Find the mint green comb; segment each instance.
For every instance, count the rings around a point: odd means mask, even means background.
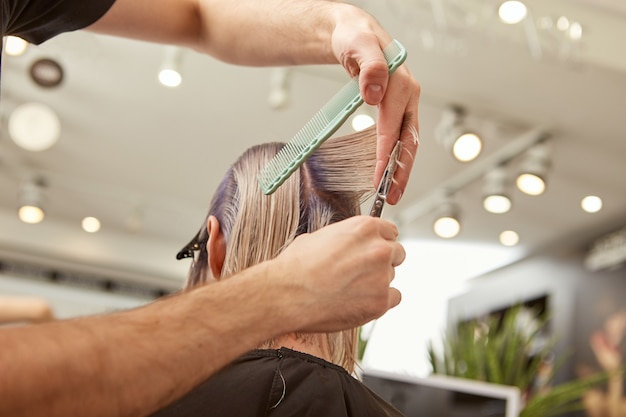
[[[358,76],[354,77],[304,125],[304,126],[274,157],[264,168],[259,175],[258,180],[263,193],[267,195],[273,193],[324,141],[330,137],[363,102],[359,89]],[[405,61],[407,55],[405,48],[395,39],[391,44],[384,48],[383,52],[387,62],[390,74]]]

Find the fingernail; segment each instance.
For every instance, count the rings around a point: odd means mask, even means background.
[[[369,99],[372,103],[370,104],[377,104],[381,101],[383,97],[382,90],[382,86],[380,85],[368,85],[366,93]]]
[[[402,196],[402,191],[398,189],[394,189],[390,194],[389,199],[395,204],[400,201],[400,200]]]

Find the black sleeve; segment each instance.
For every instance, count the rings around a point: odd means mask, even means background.
[[[81,29],[95,22],[107,12],[115,0],[1,0],[2,4],[2,36],[11,35],[18,36],[34,44],[39,44],[61,33]]]

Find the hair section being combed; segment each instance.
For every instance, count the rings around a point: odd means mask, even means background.
[[[375,192],[372,182],[376,159],[376,132],[374,127],[363,131],[329,139],[295,172],[272,195],[264,195],[256,180],[260,172],[284,144],[268,143],[251,147],[242,154],[226,173],[212,199],[207,217],[213,214],[218,220],[227,245],[221,278],[226,278],[249,267],[274,258],[300,234],[313,232],[329,224],[337,222],[360,213],[360,205]],[[355,363],[356,329],[323,335],[297,335],[305,339],[320,337],[326,340],[326,346],[332,361],[353,372]],[[207,280],[209,267],[206,247],[208,235],[204,232],[199,256],[192,264],[186,287],[194,286]],[[273,341],[269,341],[260,348],[271,347]]]

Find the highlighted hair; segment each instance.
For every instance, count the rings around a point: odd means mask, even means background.
[[[284,144],[278,143],[269,143],[251,147],[242,154],[226,173],[212,199],[207,217],[212,215],[217,218],[226,242],[226,252],[221,277],[225,278],[253,265],[274,258],[300,234],[313,232],[325,226],[359,214],[361,204],[374,193],[372,181],[376,160],[376,132],[374,127],[360,132],[329,139],[293,174],[272,195],[263,195],[256,179],[262,169]],[[357,328],[348,331],[319,335],[298,334],[307,341],[314,337],[320,337],[324,340],[332,362],[341,365],[350,372],[354,371]],[[204,282],[208,276],[208,255],[206,251],[208,236],[205,230],[201,237],[201,248],[198,258],[192,264],[187,282],[188,287]],[[260,348],[272,347],[272,341],[267,341]]]

